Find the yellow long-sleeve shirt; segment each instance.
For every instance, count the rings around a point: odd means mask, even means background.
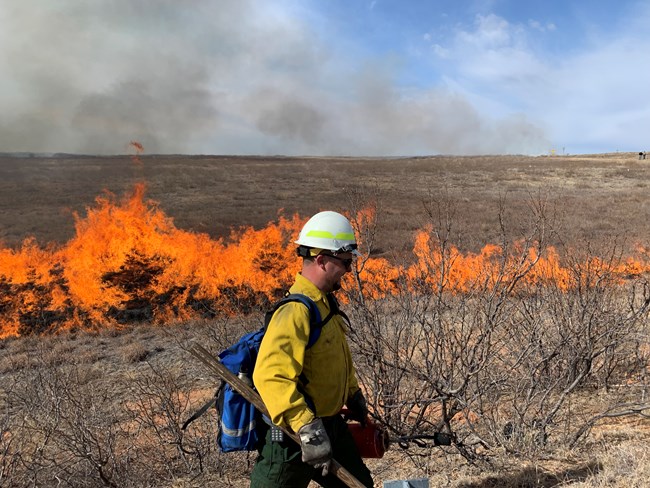
[[[346,336],[348,331],[345,321],[340,315],[335,315],[324,326],[316,343],[307,349],[310,329],[309,309],[303,304],[298,302],[289,302],[278,309],[270,322],[260,347],[253,376],[253,381],[267,408],[274,424],[288,426],[295,432],[318,417],[332,416],[339,412],[349,397],[359,389]],[[326,295],[299,273],[289,293],[301,293],[308,296],[317,304],[322,318],[326,317],[330,311]],[[316,411],[310,409],[301,390],[311,399]]]

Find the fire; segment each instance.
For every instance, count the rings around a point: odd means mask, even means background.
[[[131,141],[128,146],[134,148],[136,154],[131,157],[133,162],[134,163],[140,166],[142,166],[142,161],[139,156],[144,152],[144,148],[142,144],[136,141]]]
[[[129,145],[133,147],[139,155],[140,154],[144,151],[144,148],[142,144],[136,141],[131,141]]]
[[[84,217],[75,214],[75,236],[66,244],[41,247],[34,239],[26,239],[19,249],[0,248],[0,337],[27,335],[77,328],[92,328],[138,321],[167,322],[224,313],[248,312],[267,305],[289,287],[300,267],[292,242],[307,219],[296,215],[286,217],[280,214],[277,220],[258,230],[248,227],[233,230],[228,238],[213,240],[208,235],[178,229],[156,203],[145,199],[145,184],[137,184],[131,194],[120,200],[108,193],[99,197]],[[470,291],[478,285],[491,287],[499,280],[511,279],[522,267],[534,264],[525,277],[525,283],[550,284],[566,291],[575,279],[561,263],[560,257],[554,249],[547,249],[541,257],[530,249],[522,263],[520,250],[508,256],[499,246],[487,245],[478,253],[463,253],[453,246],[443,246],[432,238],[431,229],[423,229],[415,234],[412,265],[398,266],[383,258],[365,257],[357,263],[357,276],[349,275],[348,287],[361,282],[365,296],[376,299],[398,293],[401,287],[422,292],[424,286],[459,293]],[[640,259],[630,258],[611,270],[622,279],[650,271],[650,253],[644,248],[639,248]],[[367,209],[352,217],[363,243],[364,228],[373,224],[374,214]],[[585,263],[585,268],[607,267],[606,262]]]
[[[305,222],[298,217],[282,218],[259,231],[248,228],[233,230],[228,240],[212,240],[207,235],[179,230],[154,202],[144,200],[144,184],[137,184],[132,195],[117,203],[113,195],[98,197],[94,208],[89,209],[85,218],[76,217],[75,237],[61,248],[41,248],[30,238],[18,250],[0,249],[0,309],[2,313],[0,337],[81,327],[139,319],[163,322],[172,318],[185,318],[218,311],[232,311],[250,308],[261,299],[272,300],[290,283],[298,270],[293,251],[287,244]]]

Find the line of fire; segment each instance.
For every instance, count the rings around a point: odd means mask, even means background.
[[[299,268],[292,242],[307,218],[299,216],[281,217],[259,230],[249,227],[233,230],[228,238],[214,239],[207,235],[178,229],[156,202],[145,199],[145,184],[137,184],[132,193],[121,199],[109,195],[99,197],[84,217],[75,214],[75,235],[68,243],[42,246],[32,238],[27,238],[18,249],[0,247],[0,338],[120,325],[139,322],[170,324],[178,321],[258,310],[279,297],[289,286]],[[562,291],[568,290],[578,282],[554,248],[548,246],[540,256],[531,248],[522,261],[515,245],[508,256],[500,246],[487,245],[478,253],[464,253],[436,241],[430,228],[414,233],[411,264],[396,264],[383,257],[366,256],[356,263],[356,272],[348,276],[350,288],[362,284],[365,299],[377,299],[408,290],[417,292],[444,283],[449,293],[466,293],[493,280],[506,280],[527,265],[534,263],[513,292],[522,292],[525,286],[553,286]],[[583,268],[607,270],[615,278],[611,284],[650,272],[650,250],[638,245],[638,254],[613,263],[592,261]],[[362,226],[374,218],[370,209],[350,218]]]

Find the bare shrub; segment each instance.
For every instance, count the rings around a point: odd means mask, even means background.
[[[133,401],[126,405],[132,427],[138,434],[138,448],[144,450],[153,445],[162,447],[146,454],[150,461],[150,467],[160,479],[165,479],[176,470],[178,465],[182,465],[184,470],[191,472],[195,469],[201,470],[203,461],[210,451],[211,443],[204,439],[191,438],[183,445],[184,434],[181,428],[183,417],[189,406],[189,393],[180,391],[176,386],[178,373],[168,370],[159,369],[150,365],[150,370],[137,376],[131,384]]]
[[[115,416],[108,411],[113,400],[111,392],[91,387],[99,372],[93,370],[83,371],[75,366],[69,367],[49,366],[42,362],[37,368],[25,370],[16,381],[22,388],[15,388],[7,398],[8,410],[22,414],[13,418],[24,419],[23,423],[11,426],[13,436],[25,440],[21,451],[15,451],[25,462],[12,479],[15,486],[28,485],[40,486],[63,483],[72,486],[120,486],[121,462],[115,455],[117,448],[127,440],[126,433],[121,430]]]
[[[644,332],[644,320],[647,316],[650,295],[647,281],[640,279],[619,283],[620,278],[612,272],[620,262],[613,251],[606,259],[580,252],[580,257],[567,255],[569,275],[563,289],[545,284],[526,287],[526,293],[518,299],[518,306],[501,359],[506,370],[511,370],[510,389],[501,401],[513,417],[512,422],[513,429],[532,431],[545,442],[549,431],[553,432],[558,442],[572,446],[607,412],[635,414],[644,410],[643,399],[629,382],[636,383],[640,374],[644,376],[648,362],[644,352],[647,342]],[[571,406],[570,395],[579,391],[608,391],[614,388],[618,394],[600,404],[597,411],[577,411]],[[506,438],[511,444],[516,438]],[[498,416],[490,415],[493,422]]]
[[[629,389],[588,411],[576,412],[571,400],[580,391],[615,388],[645,373],[647,366],[647,321],[650,296],[647,281],[640,279],[623,283],[612,271],[621,263],[615,248],[605,257],[587,253],[573,254],[567,251],[566,276],[552,276],[548,263],[540,264],[554,220],[543,198],[534,198],[529,202],[529,223],[519,222],[521,238],[514,244],[507,240],[505,200],[500,207],[498,219],[502,226],[500,250],[485,258],[483,266],[461,290],[453,288],[456,254],[449,239],[453,233],[454,209],[450,200],[433,200],[427,208],[432,223],[430,232],[431,254],[420,259],[417,275],[403,276],[395,283],[398,293],[386,299],[366,300],[361,285],[348,293],[353,317],[352,339],[360,378],[378,420],[387,426],[396,440],[426,448],[434,444],[436,431],[450,433],[455,448],[469,461],[490,460],[490,451],[501,450],[531,457],[559,446],[573,446],[587,435],[590,427],[607,415],[643,415],[649,407],[638,393]],[[413,457],[417,465],[427,461]]]
[[[4,411],[0,419],[0,485],[7,486],[9,481],[14,474],[20,461],[19,451],[16,447],[17,441],[15,434],[11,428],[10,417],[8,411]]]
[[[17,371],[4,383],[0,403],[4,413],[0,420],[0,481],[3,486],[51,486],[92,487],[99,486],[128,487],[157,486],[175,479],[209,479],[217,473],[235,475],[250,467],[250,458],[239,456],[222,457],[216,450],[216,423],[213,415],[206,415],[193,423],[191,429],[185,432],[179,429],[183,422],[213,391],[197,390],[197,382],[188,380],[187,365],[179,363],[166,366],[140,362],[139,369],[106,383],[103,369],[68,362],[52,361],[47,346],[31,351],[34,366]]]

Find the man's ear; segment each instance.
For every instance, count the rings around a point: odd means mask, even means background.
[[[320,267],[324,269],[325,263],[325,259],[323,255],[321,254],[318,255],[314,257],[314,262]]]

